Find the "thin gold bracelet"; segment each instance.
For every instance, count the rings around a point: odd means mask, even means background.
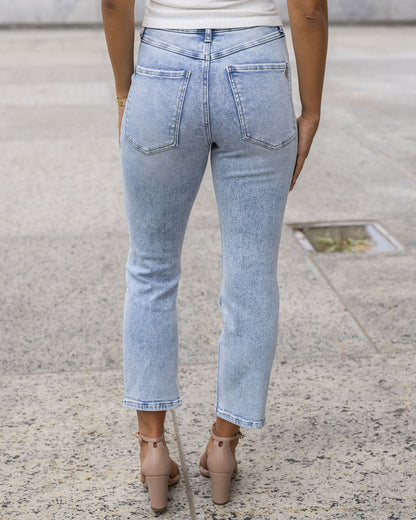
[[[117,95],[116,97],[116,101],[119,106],[125,106],[127,98],[127,96],[122,98],[119,98]]]

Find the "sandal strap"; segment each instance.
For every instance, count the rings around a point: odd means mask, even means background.
[[[156,438],[149,437],[142,434],[139,431],[135,433],[135,436],[140,440],[142,440],[149,443],[153,443],[156,442],[156,443],[161,442],[164,440],[164,433],[166,432],[163,432],[161,436]]]
[[[212,425],[211,430],[211,438],[212,436],[213,440],[220,441],[231,441],[237,439],[243,438],[245,436],[240,432],[242,431],[239,431],[235,434],[233,436],[225,437],[218,436],[214,433],[215,421]]]

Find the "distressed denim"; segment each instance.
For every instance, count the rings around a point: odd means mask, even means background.
[[[123,329],[123,367],[125,390],[123,406],[139,410],[165,410],[178,407],[182,404],[178,382],[178,326],[176,300],[181,270],[180,259],[186,227],[209,157],[220,224],[221,240],[222,284],[218,299],[224,325],[218,341],[217,377],[215,414],[245,428],[262,428],[265,423],[265,411],[272,364],[277,346],[279,299],[277,264],[283,218],[297,154],[298,133],[293,101],[288,51],[283,26],[254,26],[227,29],[173,29],[141,28],[138,56],[121,125],[121,159],[125,205],[130,241],[126,270],[126,287]]]

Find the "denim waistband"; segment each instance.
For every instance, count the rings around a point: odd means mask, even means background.
[[[284,37],[285,37],[283,26],[253,26],[234,28],[219,28],[169,29],[162,28],[142,27],[140,34],[140,42],[172,52],[193,58],[205,60],[207,59],[212,60],[220,58],[232,53]]]
[[[209,34],[213,32],[218,33],[234,31],[238,31],[250,29],[256,27],[266,27],[263,25],[261,26],[248,26],[224,28],[163,28],[165,29],[160,28],[160,30],[172,32],[196,33],[202,33]],[[270,27],[280,27],[278,26],[267,26]],[[151,27],[146,28],[150,29]]]

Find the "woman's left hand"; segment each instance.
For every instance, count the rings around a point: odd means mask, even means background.
[[[297,118],[298,136],[298,149],[296,162],[289,191],[292,191],[303,167],[305,161],[308,155],[316,132],[319,124],[319,116],[309,118],[302,115]]]

